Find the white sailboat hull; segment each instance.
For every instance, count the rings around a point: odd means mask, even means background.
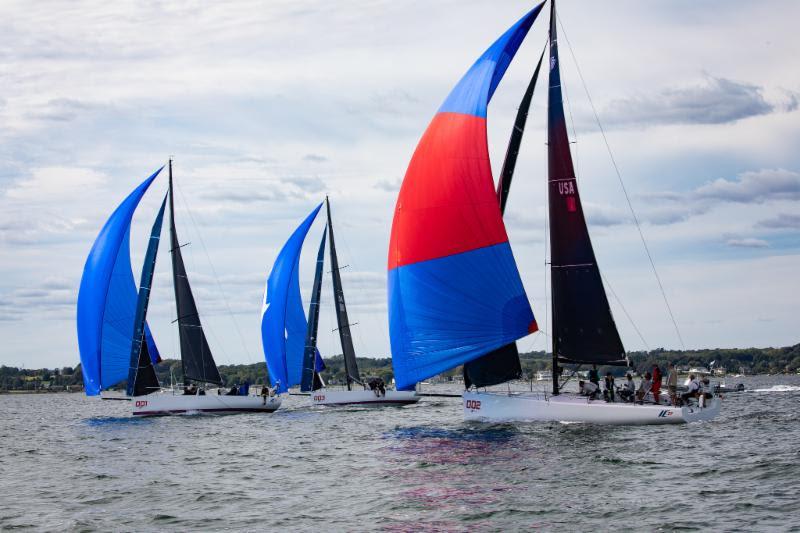
[[[488,422],[507,422],[511,421],[526,422],[576,422],[600,424],[635,425],[677,424],[710,420],[717,416],[721,408],[721,399],[717,397],[707,401],[705,407],[690,406],[674,407],[666,405],[638,404],[614,402],[607,403],[601,399],[590,401],[585,397],[566,393],[555,396],[533,393],[515,393],[465,392],[463,398],[464,420]]]
[[[371,390],[366,390],[338,391],[322,389],[311,393],[312,406],[325,406],[358,405],[374,407],[385,406],[398,406],[412,404],[418,402],[420,398],[415,391],[403,391],[387,390],[384,396],[377,395]]]
[[[134,416],[153,416],[183,414],[223,414],[250,413],[272,413],[280,407],[282,400],[278,397],[268,397],[265,402],[262,397],[254,396],[231,396],[211,394],[201,395],[190,395],[174,394],[170,392],[160,392],[132,398]]]

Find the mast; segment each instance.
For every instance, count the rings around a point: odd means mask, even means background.
[[[173,276],[177,315],[176,321],[178,324],[182,366],[185,384],[189,380],[205,383],[213,383],[221,386],[222,381],[203,330],[196,305],[188,279],[176,230],[174,204],[174,192],[172,176],[172,159],[169,160],[169,168],[170,231],[171,235],[171,249]]]
[[[307,332],[303,360],[301,386],[301,392],[308,392],[316,389],[315,384],[318,384],[317,371],[317,340],[321,294],[321,288],[327,230],[327,226],[323,232],[317,258],[315,276],[312,291],[311,302],[309,306]]]
[[[146,317],[151,291],[166,202],[165,196],[152,228],[143,266],[137,300],[130,356],[130,363],[127,386],[127,396],[138,396],[147,394],[159,388],[159,383],[151,359],[145,332]]]
[[[352,382],[362,384],[357,364],[350,330],[350,326],[343,291],[339,266],[336,251],[329,199],[326,195],[326,204],[329,236],[330,242],[331,269],[338,330],[342,346],[348,390],[352,390]]]
[[[555,0],[551,4],[550,39],[550,64],[548,107],[548,193],[550,228],[553,373],[553,394],[559,394],[559,363],[621,365],[627,364],[624,349],[611,313],[596,260],[583,211],[571,156],[563,106],[557,41]]]

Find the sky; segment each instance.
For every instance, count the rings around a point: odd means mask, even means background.
[[[425,0],[166,2],[29,2],[6,0],[0,3],[0,337],[0,364],[32,368],[76,365],[79,360],[75,319],[77,292],[86,256],[105,219],[131,190],[172,156],[175,171],[178,232],[203,323],[218,364],[261,362],[260,317],[265,278],[280,247],[302,219],[329,194],[341,266],[357,355],[375,357],[389,355],[385,273],[391,220],[398,188],[417,141],[450,89],[489,44],[535,4],[523,1]],[[800,40],[796,34],[800,3],[792,1],[561,1],[559,5],[561,66],[576,169],[596,254],[626,349],[784,346],[800,342],[800,68]],[[546,94],[536,93],[506,213],[507,232],[537,320],[544,331],[520,340],[521,351],[548,347],[549,292],[546,263]],[[499,172],[517,106],[547,36],[546,10],[531,30],[489,106],[489,144],[495,176]],[[163,356],[177,356],[178,344],[168,255],[162,246],[148,319]],[[163,176],[157,180],[137,210],[132,231],[132,257],[137,279],[149,229],[167,185]],[[591,107],[596,109],[681,333],[676,334]],[[324,355],[339,353],[328,279],[324,288],[319,347]],[[301,259],[301,289],[307,303],[313,278],[313,264],[324,223],[321,217],[312,228]]]

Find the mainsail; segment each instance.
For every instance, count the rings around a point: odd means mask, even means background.
[[[317,341],[321,295],[322,278],[324,263],[324,258],[327,230],[326,226],[321,239],[316,262],[315,274],[308,314],[308,321],[302,367],[301,392],[308,392],[320,388],[321,384],[318,374],[323,368],[319,367],[322,362],[317,349]]]
[[[172,163],[170,160],[169,168],[170,227],[172,264],[174,286],[180,343],[181,357],[184,378],[184,382],[194,381],[208,383],[221,384],[221,378],[202,328],[196,304],[192,293],[183,259],[175,225],[174,194],[172,179]]]
[[[150,358],[144,328],[150,296],[162,226],[167,197],[165,196],[152,228],[148,245],[144,260],[138,295],[131,346],[130,363],[127,385],[127,396],[138,396],[148,394],[156,391],[160,388],[153,364]]]
[[[548,113],[548,174],[553,324],[552,333],[555,371],[559,362],[625,365],[626,360],[625,352],[612,316],[585,221],[572,161],[563,107],[556,26],[555,3],[551,1],[549,106]],[[554,392],[557,393],[557,374],[554,370]]]
[[[407,170],[396,204],[389,249],[388,272],[389,323],[395,376],[399,390],[412,389],[417,382],[480,357],[531,333],[538,329],[514,259],[500,212],[489,160],[486,127],[487,106],[514,55],[543,7],[539,4],[509,29],[478,59],[452,91],[433,119],[418,145]]]
[[[350,390],[353,382],[362,383],[358,368],[350,328],[351,324],[349,322],[341,279],[340,270],[335,244],[331,215],[330,202],[326,197],[328,228],[330,243],[330,254],[332,281],[337,323],[343,354],[348,391]]]
[[[309,229],[322,206],[320,203],[305,219],[286,242],[277,257],[267,280],[263,303],[261,329],[264,354],[271,383],[280,392],[287,392],[289,387],[299,384],[302,378],[303,357],[307,331],[307,324],[303,309],[299,286],[299,261],[302,246]]]
[[[123,201],[106,222],[95,241],[85,264],[79,291],[77,309],[77,327],[81,363],[86,395],[93,395],[126,379],[130,365],[131,335],[133,331],[137,300],[137,292],[130,261],[129,235],[132,216],[144,194],[163,168],[163,166],[145,180]],[[145,324],[146,345],[150,356],[157,361],[158,351]]]

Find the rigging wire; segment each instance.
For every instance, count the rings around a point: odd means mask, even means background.
[[[252,355],[248,349],[234,314],[231,308],[220,283],[219,278],[212,262],[200,230],[199,226],[196,221],[181,190],[178,189],[181,199],[188,214],[194,226],[202,247],[210,266],[215,282],[241,342],[242,346],[249,361],[253,360]],[[224,343],[221,343],[222,349],[225,354],[226,358],[230,359],[224,347]]]
[[[667,310],[682,348],[685,349],[684,341],[665,292],[664,288],[645,238],[637,215],[634,209],[609,143],[597,111],[590,94],[578,62],[566,32],[561,21],[560,17],[556,17],[566,42],[585,92],[593,113],[600,132],[609,155],[614,169],[633,219],[659,288]]]
[[[647,350],[650,351],[650,347],[643,336],[633,319],[626,309],[621,300],[617,295],[610,283],[603,273],[598,269],[603,280],[603,281],[610,291],[612,295],[626,316],[641,340]]]

